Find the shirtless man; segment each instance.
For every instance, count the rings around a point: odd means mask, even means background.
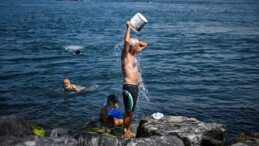
[[[80,91],[78,87],[74,84],[71,84],[69,80],[70,79],[64,79],[63,82],[63,86],[66,92],[67,91],[72,91],[79,92]]]
[[[107,98],[107,102],[105,106],[102,107],[100,114],[100,122],[104,125],[109,128],[113,128],[117,126],[123,125],[123,119],[120,119],[122,115],[122,114],[118,109],[118,99],[115,95],[112,94]]]
[[[138,94],[138,86],[141,80],[140,73],[139,75],[138,69],[136,55],[137,54],[147,47],[147,44],[144,42],[139,41],[139,40],[134,38],[130,38],[130,24],[131,24],[128,20],[126,24],[127,25],[127,29],[124,40],[124,48],[121,55],[122,69],[124,78],[123,93],[123,97],[125,108],[124,128],[124,132],[122,136],[122,138],[126,138],[135,137],[135,134],[130,131],[130,125],[132,116],[136,105]]]

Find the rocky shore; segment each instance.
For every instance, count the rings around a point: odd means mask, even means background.
[[[194,118],[190,118],[179,116],[166,116],[161,119],[157,120],[150,117],[141,120],[139,124],[132,124],[131,129],[137,132],[137,138],[127,139],[121,139],[119,136],[121,131],[120,128],[112,130],[112,131],[98,127],[100,125],[98,120],[93,120],[89,122],[83,127],[79,131],[75,131],[57,128],[52,130],[49,137],[45,136],[41,128],[32,124],[20,116],[11,115],[9,116],[4,116],[0,117],[0,145],[2,146],[8,145],[31,146],[47,146],[51,145],[56,146],[106,146],[114,145],[112,146],[148,146],[153,145],[160,146],[197,146],[201,145],[206,146],[223,146],[225,141],[226,126],[216,123],[204,123]],[[242,133],[238,140],[230,144],[232,146],[248,146],[259,145],[259,133]]]

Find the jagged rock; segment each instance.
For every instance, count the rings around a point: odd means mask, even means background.
[[[29,126],[24,118],[19,116],[14,115],[10,115],[8,116],[1,116],[0,119],[0,136],[13,136],[20,137],[28,135],[32,135],[33,134]]]
[[[257,132],[251,132],[247,133],[241,133],[237,141],[238,142],[234,142],[233,144],[230,144],[230,146],[258,146],[259,144],[259,133]]]
[[[108,146],[112,145],[113,146],[130,146],[134,145],[135,146],[148,146],[152,145],[163,146],[184,146],[182,140],[175,136],[154,136],[147,138],[124,139],[105,136],[97,134],[93,134],[84,132],[76,132],[68,130],[58,129],[53,129],[51,133],[51,137],[60,137],[73,138],[77,140],[79,145],[82,146]]]
[[[84,131],[88,133],[92,133],[99,134],[107,136],[116,137],[120,138],[123,133],[123,126],[121,126],[114,128],[111,130],[110,128],[106,127],[102,124],[101,123],[99,119],[92,119],[92,120],[86,123],[80,130],[80,131]],[[139,124],[131,123],[130,128],[133,133],[136,133],[138,125]]]
[[[208,145],[213,146],[223,146],[224,144],[226,128],[224,125],[215,123],[207,123],[201,122],[194,118],[190,118],[179,116],[165,116],[161,119],[157,120],[150,117],[144,118],[146,119],[141,120],[137,131],[137,136],[138,138],[143,137],[149,137],[155,135],[167,136],[174,135],[180,137],[183,141],[186,146]]]
[[[25,136],[21,137],[5,136],[0,136],[0,146],[14,146],[12,145],[21,146],[77,146],[78,144],[76,140],[71,138],[66,138],[62,137],[58,138],[42,137],[36,136]]]

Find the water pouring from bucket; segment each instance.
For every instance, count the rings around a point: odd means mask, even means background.
[[[135,15],[135,16],[131,18],[130,23],[131,21],[131,29],[135,31],[136,33],[140,32],[140,31],[148,21],[147,20],[142,14],[138,13],[136,14]]]

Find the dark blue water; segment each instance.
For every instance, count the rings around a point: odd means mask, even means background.
[[[48,132],[52,129],[57,127],[73,129],[78,129],[83,126],[85,122],[93,118],[98,118],[100,109],[109,94],[116,94],[119,98],[120,109],[124,111],[121,93],[123,82],[120,60],[120,55],[123,45],[123,39],[126,28],[125,22],[138,12],[142,13],[149,21],[139,34],[131,34],[139,39],[148,43],[148,47],[138,56],[143,82],[134,118],[135,122],[155,112],[161,112],[167,115],[193,117],[205,122],[215,122],[224,124],[228,127],[227,141],[234,139],[242,132],[259,130],[259,3],[255,0],[225,1],[221,0],[179,1],[111,2],[82,1],[78,2],[65,2],[38,0],[24,0],[20,1],[10,0],[1,0],[0,8],[0,115],[18,114],[45,128]],[[71,82],[86,88],[82,93],[69,95],[64,93],[62,89],[62,80],[69,77]],[[73,56],[69,54],[78,49],[88,54],[85,56]]]

